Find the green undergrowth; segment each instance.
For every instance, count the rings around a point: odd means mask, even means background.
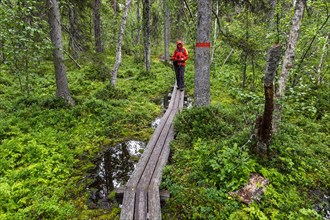
[[[152,133],[151,122],[162,114],[161,104],[162,96],[168,92],[174,81],[171,69],[156,59],[152,60],[153,70],[148,73],[143,70],[143,64],[135,63],[132,57],[124,57],[124,61],[120,69],[116,88],[109,86],[109,76],[113,58],[103,54],[102,57],[91,59],[87,57],[81,58],[82,68],[78,69],[68,61],[68,79],[71,93],[76,102],[74,107],[67,106],[63,100],[55,97],[55,83],[52,63],[47,61],[42,63],[38,69],[33,71],[29,83],[29,96],[25,90],[25,86],[21,92],[17,77],[3,70],[0,74],[0,180],[0,219],[89,219],[93,217],[111,219],[121,211],[117,207],[112,210],[87,210],[87,204],[88,193],[85,188],[88,184],[84,180],[88,170],[94,166],[92,159],[107,146],[114,145],[123,141],[133,139],[147,142]]]
[[[329,201],[324,200],[324,195],[329,196],[330,183],[329,118],[329,112],[325,109],[328,104],[323,101],[327,93],[323,88],[309,93],[305,87],[297,88],[288,95],[279,133],[273,136],[269,158],[260,158],[254,155],[250,149],[255,145],[254,130],[254,125],[257,114],[261,114],[263,107],[263,97],[262,92],[250,92],[222,85],[223,78],[214,78],[212,82],[212,93],[214,98],[210,106],[183,110],[175,121],[176,138],[171,144],[172,151],[169,164],[165,168],[161,187],[170,191],[171,197],[165,204],[163,211],[163,219],[293,219],[322,219],[325,214],[325,210],[329,210]],[[259,200],[247,205],[228,194],[246,185],[252,173],[259,173],[270,181],[264,194]]]

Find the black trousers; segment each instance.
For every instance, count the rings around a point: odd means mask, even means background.
[[[179,65],[174,65],[174,68],[176,76],[177,86],[179,89],[183,89],[184,87],[184,78],[185,66]]]

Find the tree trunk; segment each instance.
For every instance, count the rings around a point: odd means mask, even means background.
[[[194,82],[195,86],[194,90],[195,106],[204,106],[210,104],[210,39],[212,24],[212,0],[198,0],[198,14],[197,29],[196,38],[195,61],[195,78]]]
[[[268,55],[267,64],[264,79],[264,86],[265,102],[264,111],[262,119],[257,120],[257,141],[258,139],[257,146],[257,153],[262,156],[264,156],[267,154],[269,145],[271,140],[272,130],[272,116],[274,108],[274,78],[276,74],[278,66],[281,56],[281,49],[280,45],[275,45],[269,50]]]
[[[73,7],[69,9],[69,17],[70,29],[69,27],[70,35],[70,39],[69,44],[73,54],[74,59],[78,59],[79,57],[79,53],[80,49],[78,41],[79,41],[79,36],[77,26],[77,11],[76,6],[73,6]]]
[[[56,95],[63,98],[65,101],[71,105],[75,104],[72,98],[68,87],[68,83],[66,75],[66,67],[64,63],[62,35],[60,19],[60,14],[58,4],[56,0],[46,0],[47,8],[49,8],[49,18],[50,30],[51,40],[54,46],[53,53],[53,61],[55,70],[56,82]]]
[[[214,23],[214,32],[213,41],[214,43],[211,55],[211,64],[214,63],[214,68],[216,68],[216,62],[214,62],[215,53],[216,49],[216,45],[217,33],[217,21],[215,18]],[[219,5],[217,0],[216,2],[216,17],[218,17],[219,11]]]
[[[112,4],[115,16],[117,16],[118,9],[117,0],[113,0],[113,3]]]
[[[321,72],[324,62],[324,57],[326,56],[327,52],[328,43],[329,35],[327,35],[326,38],[325,43],[322,50],[322,54],[320,60],[320,62],[317,69],[317,80],[318,84],[321,84],[323,79],[322,73]]]
[[[116,60],[114,66],[112,70],[111,83],[112,86],[115,86],[118,72],[119,66],[121,65],[122,59],[122,50],[121,52],[123,38],[125,31],[126,24],[127,18],[128,13],[130,6],[132,0],[126,0],[124,12],[120,29],[117,43],[116,48]]]
[[[164,8],[164,54],[165,62],[168,63],[169,61],[169,52],[170,34],[170,8],[169,10],[167,0],[163,0]]]
[[[145,70],[149,72],[151,67],[150,64],[151,49],[150,48],[150,7],[151,5],[150,0],[143,0],[143,25],[144,43],[144,56],[145,66]]]
[[[284,58],[283,63],[281,74],[278,83],[278,90],[276,94],[277,101],[276,102],[273,123],[273,132],[277,132],[279,124],[280,124],[282,112],[280,101],[285,95],[286,84],[288,76],[289,76],[289,72],[293,65],[295,54],[295,50],[298,39],[302,21],[304,10],[304,2],[302,2],[306,0],[297,0],[296,3],[295,12],[291,22],[292,22],[292,24],[288,40]]]
[[[137,13],[136,11],[137,15],[137,38],[136,40],[137,44],[140,44],[141,32],[141,23],[140,8],[140,0],[137,0]]]
[[[275,21],[274,17],[275,19],[276,4],[277,6],[277,0],[270,0],[271,9],[270,18],[270,29],[273,30]]]
[[[101,35],[101,25],[100,12],[101,0],[93,0],[93,16],[94,28],[94,32],[95,48],[97,53],[99,53],[103,51],[103,47]]]

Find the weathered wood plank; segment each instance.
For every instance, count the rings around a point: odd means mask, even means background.
[[[170,103],[166,112],[164,115],[160,124],[156,129],[147,146],[136,167],[136,169],[127,183],[125,187],[122,209],[120,219],[126,220],[135,219],[161,219],[160,210],[160,202],[159,185],[161,180],[162,170],[166,163],[169,153],[169,142],[173,139],[174,133],[172,123],[175,116],[179,108],[183,108],[183,104],[184,92],[173,89]],[[151,214],[153,216],[147,216]]]
[[[133,220],[134,214],[135,196],[135,188],[130,188],[126,187],[125,189],[123,202],[122,204],[122,208],[121,212],[120,219],[125,220]]]
[[[148,194],[148,209],[150,219],[161,219],[160,197],[159,190],[159,186],[161,181],[163,169],[167,162],[169,154],[170,154],[170,142],[174,137],[174,133],[173,124],[172,124],[169,130],[169,132],[165,143],[159,159],[158,163],[149,185]]]
[[[145,170],[138,184],[138,189],[146,189],[150,182],[150,180],[154,171],[161,152],[165,142],[171,125],[175,115],[175,113],[176,112],[172,111],[170,116],[165,125],[162,133],[161,133],[159,138],[155,145],[154,151],[152,153],[149,160]]]
[[[125,186],[121,186],[121,187],[115,189],[115,198],[117,202],[117,203],[122,204],[123,204],[123,200],[125,188],[126,188]],[[170,192],[167,190],[159,190],[160,200],[161,201],[166,201],[169,197],[170,199]]]
[[[135,205],[134,218],[135,219],[139,220],[143,220],[147,219],[148,210],[147,209],[148,206],[147,205],[148,200],[147,199],[148,196],[147,191],[141,190],[137,190],[136,195]]]
[[[142,176],[137,186],[137,189],[142,191],[146,191],[147,192],[149,184],[151,180],[161,153],[166,141],[173,120],[175,116],[176,110],[178,107],[180,97],[178,94],[174,99],[173,110],[171,110],[170,115],[162,131],[158,140],[155,145],[154,149],[147,164]],[[138,209],[137,213],[134,213],[143,216],[144,214],[144,210],[142,209]],[[138,196],[142,196],[141,194],[137,195],[136,199],[137,203],[139,201],[143,201],[143,198],[139,198]]]
[[[185,95],[184,91],[181,91],[180,96],[179,107],[179,111],[182,111],[184,104],[184,95]]]

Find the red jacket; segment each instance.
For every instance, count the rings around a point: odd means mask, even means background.
[[[183,43],[181,41],[177,41],[176,43],[177,47],[174,52],[172,58],[172,59],[174,63],[177,62],[177,65],[185,66],[186,65],[185,62],[188,58],[188,54],[187,50],[183,47]],[[181,43],[181,48],[180,46]]]

